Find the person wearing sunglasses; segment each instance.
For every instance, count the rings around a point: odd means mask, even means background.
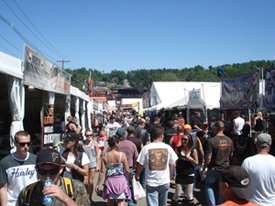
[[[14,139],[15,141],[16,152],[9,155],[2,159],[0,163],[0,206],[15,206],[17,198],[22,188],[31,183],[37,181],[37,174],[35,168],[36,155],[29,152],[30,147],[31,143],[31,137],[29,133],[25,131],[18,131],[15,135]]]
[[[82,183],[84,180],[84,178],[87,178],[89,169],[88,170],[88,165],[90,161],[87,155],[84,151],[82,146],[79,142],[80,136],[75,133],[70,133],[65,135],[63,139],[65,150],[62,154],[62,157],[66,160],[65,165],[63,176],[66,177],[80,180]]]
[[[43,201],[43,196],[49,196],[55,199],[54,200],[52,206],[75,206],[79,205],[84,206],[90,206],[90,200],[83,183],[77,180],[73,179],[71,183],[72,188],[68,187],[68,186],[65,182],[64,178],[61,177],[62,171],[64,168],[64,164],[62,164],[62,159],[59,153],[55,150],[51,148],[43,148],[38,154],[36,162],[36,169],[39,176],[39,180],[38,181],[27,186],[21,191],[17,200],[16,206],[32,205],[39,206],[44,206]],[[49,185],[44,186],[46,180],[51,179],[53,183]]]
[[[89,129],[88,128],[85,132],[86,141],[85,139],[83,145],[84,152],[88,155],[90,162],[88,165],[89,170],[88,174],[89,175],[84,178],[84,183],[85,185],[91,201],[94,188],[93,182],[95,174],[95,173],[99,171],[100,158],[100,154],[98,144],[96,140],[93,140],[93,131]]]
[[[194,145],[192,136],[190,134],[186,133],[187,134],[184,134],[181,140],[182,144],[182,145],[177,148],[178,158],[177,162],[176,163],[176,189],[174,194],[172,198],[172,205],[178,205],[178,200],[181,195],[182,188],[184,190],[184,194],[185,200],[187,205],[191,205],[195,204],[193,197],[193,191],[195,172],[195,168],[198,164],[198,155],[197,150],[192,146]]]

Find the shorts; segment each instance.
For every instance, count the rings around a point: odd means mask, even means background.
[[[126,196],[124,192],[120,194],[119,195],[110,193],[108,196],[109,199],[126,199]]]

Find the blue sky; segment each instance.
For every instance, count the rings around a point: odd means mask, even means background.
[[[0,14],[9,22],[51,61],[59,65],[56,61],[63,59],[72,61],[65,64],[65,68],[76,68],[83,67],[95,69],[106,72],[113,70],[126,70],[168,68],[187,68],[200,65],[206,68],[210,65],[217,66],[225,64],[240,63],[252,60],[275,60],[275,0],[269,0],[146,0],[31,0],[0,0]],[[13,56],[23,59],[23,42],[9,26],[0,18],[0,50]],[[16,5],[20,7],[31,21],[44,36],[46,40],[36,31]],[[30,30],[25,27],[22,22],[28,26]]]

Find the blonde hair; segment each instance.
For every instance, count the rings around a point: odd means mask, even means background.
[[[256,118],[256,119],[261,118],[259,119],[263,119],[263,115],[262,112],[258,112]]]

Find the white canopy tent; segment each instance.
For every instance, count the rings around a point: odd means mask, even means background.
[[[0,73],[4,73],[10,76],[7,76],[8,90],[8,95],[10,107],[11,109],[12,121],[10,129],[10,144],[13,149],[14,143],[14,136],[17,131],[22,130],[24,129],[23,124],[24,115],[25,101],[25,91],[24,86],[22,82],[23,75],[22,66],[21,60],[9,55],[0,52]]]
[[[25,89],[23,81],[22,82],[23,76],[23,64],[21,60],[12,56],[6,54],[0,51],[0,73],[5,74],[7,81],[8,95],[11,112],[11,117],[12,121],[11,123],[9,137],[10,135],[10,144],[13,149],[14,143],[14,136],[16,132],[20,130],[24,130],[23,121],[25,114]],[[71,86],[70,94],[66,95],[65,112],[65,117],[70,116],[70,104],[71,100],[70,96],[73,95],[78,99],[83,100],[82,110],[83,108],[81,119],[85,126],[85,119],[87,119],[83,116],[87,114],[88,125],[91,129],[91,124],[89,111],[90,107],[88,105],[86,108],[86,104],[89,104],[89,96],[82,92],[78,89]],[[55,91],[48,93],[48,102],[54,105],[55,97]],[[77,109],[80,106],[76,106]],[[85,131],[85,128],[82,130]]]
[[[150,100],[152,108],[156,106],[161,104],[169,108],[176,107],[186,107],[189,100],[189,92],[195,89],[200,89],[201,93],[201,99],[205,102],[206,108],[220,108],[220,83],[218,82],[153,82],[150,90],[151,94],[151,98]]]

